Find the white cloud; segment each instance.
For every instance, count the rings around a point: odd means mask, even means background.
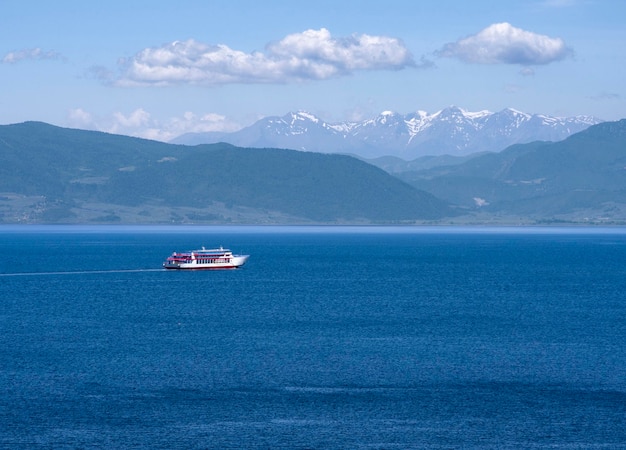
[[[265,52],[248,53],[233,49],[223,44],[211,45],[192,40],[178,41],[156,48],[144,49],[131,58],[121,61],[122,75],[117,81],[117,85],[163,85],[188,83],[195,84],[260,83],[283,83],[302,80],[318,80],[348,75],[358,70],[397,70],[416,65],[413,57],[400,40],[386,36],[354,35],[343,38],[334,38],[328,30],[323,28],[289,35],[279,41],[267,45]]]
[[[115,112],[113,116],[115,120],[115,126],[124,129],[130,129],[135,128],[135,129],[148,126],[151,120],[150,113],[141,108],[134,110],[130,115],[125,115],[120,112]],[[112,132],[116,132],[113,129]]]
[[[70,110],[68,114],[68,120],[71,125],[75,127],[91,127],[93,123],[93,119],[90,113],[86,111],[81,108],[75,108],[77,109]]]
[[[40,48],[31,48],[29,49],[24,49],[11,52],[7,53],[2,59],[2,63],[8,64],[12,64],[26,60],[55,60],[64,59],[58,52],[52,51],[45,51]]]
[[[516,64],[528,66],[533,65],[542,65],[561,60],[571,55],[571,51],[560,38],[555,38],[530,32],[514,27],[508,23],[500,23],[491,25],[476,34],[446,45],[437,53],[441,56],[458,58],[464,62],[482,64]]]
[[[126,135],[167,142],[180,135],[191,132],[218,132],[222,131],[229,132],[235,131],[241,128],[239,124],[219,114],[209,113],[198,115],[192,112],[185,112],[181,117],[172,117],[162,120],[154,118],[152,114],[142,108],[137,109],[127,114],[117,111],[106,117],[96,117],[81,108],[77,108],[70,111],[67,118],[68,126],[84,129],[89,129],[116,134]]]

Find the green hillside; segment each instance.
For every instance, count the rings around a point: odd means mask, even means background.
[[[539,142],[513,146],[501,152],[479,156],[459,165],[438,167],[428,170],[409,172],[400,175],[404,180],[441,198],[463,207],[468,211],[502,215],[518,215],[541,221],[556,218],[579,221],[600,219],[622,221],[626,220],[626,120],[599,124],[559,142]]]
[[[0,126],[0,221],[5,223],[24,222],[81,222],[208,223],[347,222],[364,223],[432,220],[453,214],[446,203],[391,176],[384,171],[349,156],[309,153],[276,149],[245,149],[223,144],[188,147],[104,133],[60,128],[41,123],[28,122],[21,124]]]

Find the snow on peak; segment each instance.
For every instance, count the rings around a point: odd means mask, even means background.
[[[382,112],[381,111],[380,115],[373,121],[380,124],[395,123],[394,118],[398,117],[399,115],[398,114],[394,112],[389,110],[386,110]]]
[[[507,111],[513,113],[513,114],[528,115],[527,113],[520,111],[514,108],[509,108],[511,107],[507,108],[503,111]]]
[[[291,116],[292,120],[308,120],[315,123],[319,123],[320,119],[316,116],[308,112],[304,111],[298,111],[295,113],[291,113]]]
[[[353,153],[365,157],[388,155],[409,159],[427,155],[441,155],[446,154],[460,156],[479,151],[499,151],[513,144],[539,140],[553,141],[561,139],[601,121],[592,117],[583,116],[559,118],[538,114],[528,114],[509,108],[493,113],[487,110],[469,111],[453,105],[435,113],[419,110],[406,114],[385,110],[373,117],[342,122],[327,122],[306,111],[295,111],[282,116],[265,117],[252,126],[250,131],[235,132],[231,141],[221,134],[220,139],[237,145],[285,148],[302,148],[303,143],[315,142],[317,147],[329,152]],[[252,127],[263,128],[263,132],[259,133]]]
[[[531,115],[527,113],[517,110],[513,108],[507,108],[503,110],[502,113],[506,113],[510,114],[514,116],[519,116],[528,119],[532,116]]]
[[[299,111],[294,115],[303,119],[309,120],[312,122],[318,123],[321,120],[317,116],[308,112],[304,111]]]
[[[475,112],[471,112],[463,110],[462,111],[464,116],[470,119],[479,119],[490,116],[494,113],[488,110],[483,110]]]
[[[493,114],[490,110],[482,110],[475,112],[469,111],[465,109],[452,105],[448,107],[433,114],[431,117],[455,115],[459,115],[466,119],[473,120],[480,119],[489,116]]]
[[[385,110],[375,117],[360,121],[329,123],[306,111],[292,112],[280,118],[276,117],[267,121],[267,128],[275,129],[277,136],[311,136],[310,139],[329,140],[340,139],[341,143],[336,146],[343,151],[347,149],[353,150],[366,143],[370,152],[398,151],[402,149],[404,157],[419,155],[419,152],[434,151],[458,155],[467,154],[479,150],[498,151],[512,144],[525,142],[530,135],[534,140],[553,140],[565,137],[594,123],[594,118],[559,118],[536,114],[528,114],[508,107],[496,113],[487,110],[469,111],[452,105],[432,114],[422,110],[407,114],[400,114],[390,110]],[[272,145],[286,145],[283,141]]]

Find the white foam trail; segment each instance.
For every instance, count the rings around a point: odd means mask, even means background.
[[[87,274],[96,274],[119,273],[146,272],[166,271],[163,269],[158,269],[124,269],[102,270],[76,271],[66,271],[44,272],[27,272],[5,273],[0,273],[0,277],[25,276],[55,275],[64,275]]]

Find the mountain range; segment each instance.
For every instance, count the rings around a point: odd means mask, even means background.
[[[92,131],[68,129],[37,122],[0,126],[0,223],[263,223],[391,223],[420,220],[435,220],[456,213],[445,202],[415,188],[382,170],[350,156],[277,149],[238,148],[228,144],[213,144],[190,147]]]
[[[356,155],[363,158],[374,158],[384,156],[394,156],[409,161],[419,157],[444,155],[463,156],[480,152],[498,152],[513,144],[526,143],[538,140],[549,141],[559,141],[602,121],[592,116],[580,116],[561,118],[537,114],[528,114],[509,108],[496,113],[487,111],[470,112],[452,106],[432,114],[421,111],[405,115],[387,111],[372,119],[356,122],[328,123],[312,114],[304,112],[289,113],[282,117],[266,117],[247,127],[235,132],[188,133],[175,138],[172,143],[188,145],[223,142],[244,147],[267,148],[285,148],[326,153],[343,153]]]
[[[0,223],[140,223],[285,224],[289,223],[370,224],[626,224],[626,124],[625,120],[597,124],[558,142],[537,141],[513,145],[499,152],[475,154],[461,157],[447,156],[422,157],[410,162],[389,156],[366,162],[353,156],[270,148],[243,148],[224,143],[192,146],[178,145],[92,131],[61,128],[37,122],[0,126]]]
[[[516,216],[520,222],[542,223],[546,222],[607,223],[623,223],[626,219],[626,119],[616,122],[607,122],[592,126],[559,142],[536,142],[511,146],[501,152],[476,155],[465,160],[413,170],[409,168],[395,173],[401,179],[446,201],[491,221],[505,216],[509,222]]]

